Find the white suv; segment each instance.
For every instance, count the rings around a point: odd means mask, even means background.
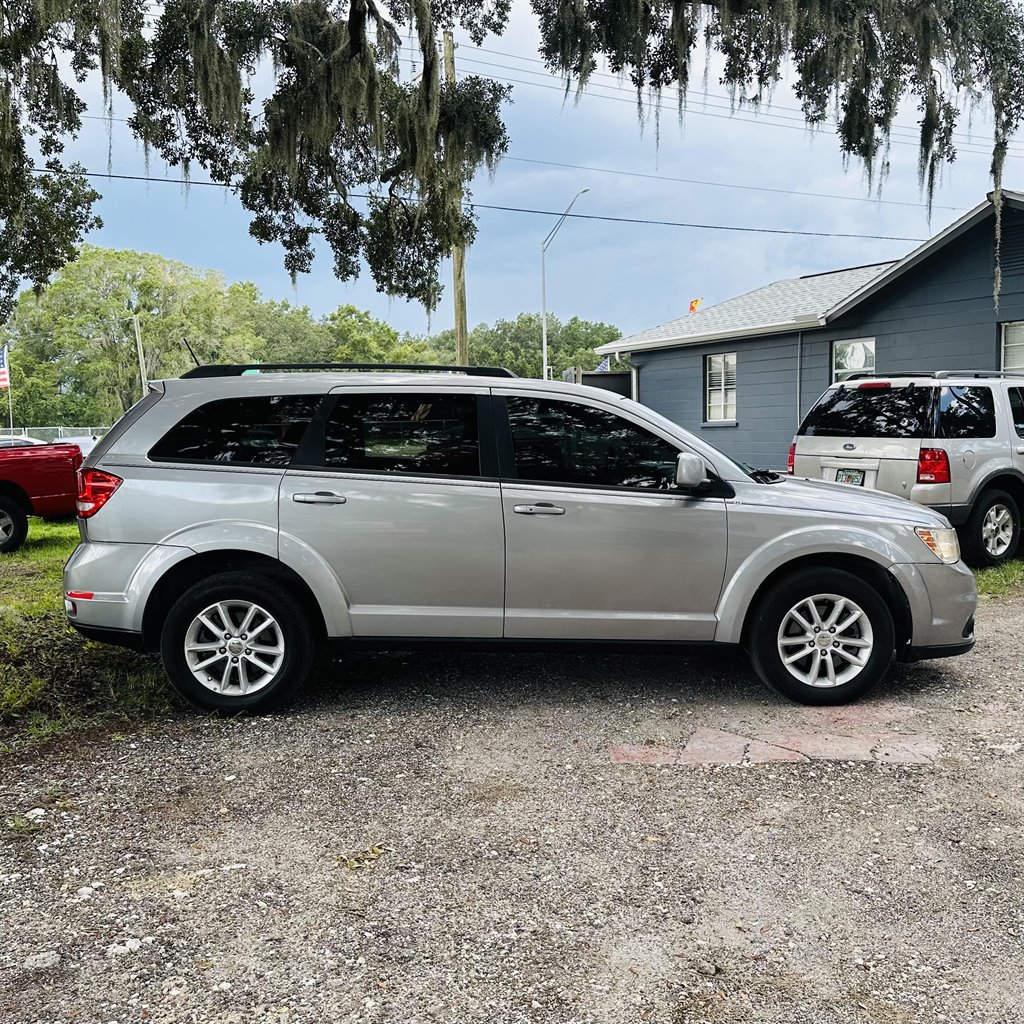
[[[934,372],[885,376],[856,373],[832,385],[807,414],[790,449],[788,470],[790,474],[892,493],[926,505],[945,515],[958,530],[965,560],[976,567],[995,565],[1013,557],[1018,549],[1024,500],[1024,374]]]

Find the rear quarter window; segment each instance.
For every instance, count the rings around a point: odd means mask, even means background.
[[[940,436],[949,439],[990,438],[996,435],[995,405],[991,387],[981,386],[949,386],[942,389],[940,400]]]
[[[863,388],[853,385],[828,390],[804,419],[799,431],[800,436],[923,438],[933,436],[934,387],[914,385],[885,388]]]
[[[158,461],[287,467],[294,455],[315,411],[323,399],[323,395],[288,395],[222,399],[199,406],[176,424],[149,452],[149,459]]]

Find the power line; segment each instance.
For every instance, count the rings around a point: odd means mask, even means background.
[[[608,222],[677,227],[693,229],[796,236],[918,242],[926,240],[918,237],[890,236],[870,234],[808,231],[789,229],[762,228],[747,226],[682,222],[654,219],[617,217],[605,215],[571,213],[570,218]],[[76,174],[86,177],[113,180],[185,185],[195,185],[224,188],[233,188],[230,184],[211,181],[185,181],[141,175],[131,175],[85,171],[79,172],[64,171],[65,174]],[[480,209],[505,212],[558,217],[564,215],[558,211],[523,208],[472,202],[466,202],[466,206],[472,210]],[[349,193],[348,198],[367,200],[375,197],[363,194]],[[33,168],[34,173],[45,174],[53,173],[44,168]]]
[[[917,202],[889,200],[867,196],[848,196],[763,186],[756,186],[688,178],[614,168],[597,167],[566,162],[504,155],[503,160],[607,174],[712,187],[835,200],[925,209],[925,204]],[[81,115],[84,119],[128,123],[128,119],[106,115]],[[932,205],[931,210],[945,210],[958,213],[963,211],[962,207]]]
[[[734,124],[747,124],[794,130],[806,133],[811,132],[815,126],[805,122],[801,124],[744,118],[722,113],[697,109],[690,109],[685,112],[689,115],[715,118],[729,121]],[[564,95],[565,90],[560,86],[514,78],[490,75],[476,75],[489,80],[501,83],[518,84],[557,91]],[[584,94],[597,99],[630,104],[635,107],[637,100],[624,97],[612,96],[588,91]],[[990,150],[975,149],[959,146],[958,153],[990,157]],[[646,108],[655,110],[676,112],[676,108],[653,102],[646,102]],[[920,143],[900,138],[890,138],[891,144],[918,147]],[[460,73],[460,78],[468,77],[468,73]],[[602,85],[597,88],[607,88]]]
[[[885,200],[862,196],[848,196],[784,189],[765,186],[755,186],[711,181],[601,167],[522,157],[504,156],[504,160],[593,172],[672,182],[768,193],[790,195],[803,197],[850,201],[924,209],[926,204],[906,201]],[[959,207],[933,205],[932,210],[946,210],[959,213],[964,209]]]
[[[543,66],[546,70],[542,72],[533,71],[525,68],[494,64],[464,56],[462,60],[534,75],[541,75],[548,78],[555,77],[547,68],[546,62],[541,59],[524,55],[494,50],[484,47],[467,47],[465,49]],[[635,96],[635,89],[623,86],[623,77],[607,72],[591,72],[590,79],[597,77],[613,80],[617,85],[598,87],[630,92]],[[736,97],[688,88],[683,95],[687,97],[691,95],[725,101],[731,105],[735,104]],[[954,140],[959,139],[964,145],[985,145],[984,140],[975,140],[971,132],[954,132]],[[799,108],[771,103],[778,110],[798,115],[799,119],[806,120],[804,112]],[[891,127],[904,132],[915,133],[919,132],[919,126],[894,123]],[[669,92],[678,95],[683,91],[677,86],[672,86]],[[784,116],[768,110],[766,114],[779,117]],[[419,52],[410,47],[404,47],[409,52]],[[820,123],[835,126],[834,121]],[[1024,143],[1019,143],[1023,149]]]

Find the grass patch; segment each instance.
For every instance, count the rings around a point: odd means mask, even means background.
[[[86,640],[68,626],[64,614],[61,580],[64,565],[78,541],[77,526],[73,523],[50,523],[33,520],[27,541],[16,553],[0,556],[0,721],[22,736],[38,741],[49,739],[71,728],[105,717],[139,717],[170,707],[168,687],[157,659]]]
[[[1018,560],[1012,560],[1001,565],[980,570],[976,574],[978,589],[979,593],[984,595],[998,597],[1010,596],[1016,594],[1024,594],[1024,561]]]

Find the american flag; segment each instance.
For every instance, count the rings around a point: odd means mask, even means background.
[[[8,346],[4,346],[0,351],[0,389],[8,389],[10,386]]]
[[[594,372],[610,372],[610,355],[605,357],[597,367]]]

